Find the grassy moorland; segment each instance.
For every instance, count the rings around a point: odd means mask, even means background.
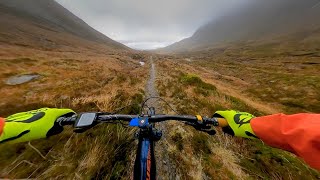
[[[309,53],[290,50],[285,51],[270,45],[263,45],[254,47],[241,45],[241,48],[235,46],[203,52],[172,56],[157,56],[157,86],[159,95],[167,100],[180,114],[198,114],[210,116],[217,110],[226,109],[233,109],[250,112],[257,116],[280,112],[290,113],[299,112],[319,112],[319,64],[318,53]],[[78,112],[85,111],[114,111],[129,104],[133,105],[123,109],[122,113],[138,113],[139,103],[143,100],[145,82],[148,77],[148,66],[140,66],[138,61],[147,56],[140,54],[133,54],[128,52],[104,51],[51,51],[11,47],[0,52],[0,114],[4,116],[41,107],[59,107],[71,108]],[[118,125],[100,125],[82,134],[74,134],[69,126],[62,134],[46,139],[12,145],[0,145],[0,178],[79,179],[129,179],[135,152],[135,144],[132,137],[133,131]],[[170,158],[176,166],[177,176],[183,179],[319,179],[320,173],[306,166],[301,160],[290,153],[268,147],[261,142],[229,137],[217,129],[216,136],[210,136],[183,124],[168,121],[166,139]],[[10,77],[24,74],[38,74],[40,78],[24,84],[11,86],[4,83]],[[169,108],[163,112],[172,113]]]
[[[135,56],[144,57],[140,55],[122,52],[110,52],[106,54],[98,54],[90,52],[52,52],[33,49],[23,49],[23,53],[1,52],[0,61],[0,102],[0,114],[4,117],[13,113],[45,107],[71,108],[77,112],[88,111],[101,111],[112,112],[122,107],[133,104],[121,111],[125,113],[138,113],[138,104],[142,101],[144,94],[144,86],[147,75],[148,67],[141,67]],[[45,139],[11,145],[6,144],[0,145],[0,177],[12,179],[21,178],[35,178],[46,179],[50,178],[63,179],[88,179],[92,178],[101,179],[126,179],[131,176],[127,168],[132,162],[131,154],[134,147],[132,132],[119,125],[100,125],[82,134],[74,134],[69,126],[61,134]],[[12,76],[23,74],[38,74],[40,78],[24,84],[11,86],[5,84],[6,79]]]
[[[212,52],[203,52],[180,56],[163,56],[158,62],[159,75],[157,84],[160,95],[170,102],[182,114],[200,114],[210,116],[217,110],[232,109],[249,112],[257,116],[280,112],[287,113],[305,111],[318,112],[319,104],[319,78],[316,74],[319,70],[318,62],[314,57],[305,59],[283,56],[276,59],[272,57],[248,57],[235,53],[244,52],[233,50],[219,50]],[[320,173],[306,166],[302,160],[287,152],[265,146],[262,142],[258,141],[245,140],[240,138],[232,138],[223,134],[219,129],[215,136],[211,136],[193,129],[183,124],[171,122],[168,126],[171,133],[167,137],[171,159],[175,161],[179,174],[184,179],[313,179],[320,178]],[[292,66],[299,69],[290,70]],[[252,50],[252,52],[259,53],[259,51]],[[299,104],[294,105],[293,100]],[[285,65],[289,63],[291,66]]]
[[[301,44],[300,46],[292,44],[278,44],[274,43],[266,44],[258,44],[242,44],[231,46],[227,48],[220,48],[184,57],[192,60],[192,62],[185,62],[193,66],[203,70],[202,77],[206,78],[218,84],[222,84],[244,95],[252,97],[255,101],[259,101],[267,105],[274,107],[275,111],[288,113],[309,112],[320,112],[320,58],[319,49],[315,43]]]

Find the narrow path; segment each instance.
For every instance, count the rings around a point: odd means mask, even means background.
[[[166,137],[166,133],[168,133],[167,128],[165,123],[158,123],[157,126],[158,129],[163,131],[163,134],[162,139],[155,144],[155,153],[157,164],[157,179],[160,180],[177,179],[176,174],[175,166],[170,159],[168,152],[168,143]],[[151,69],[150,70],[150,77],[147,83],[146,89],[146,93],[147,97],[154,97],[158,96],[158,93],[155,86],[156,80],[156,66],[154,62],[152,55],[150,58]],[[151,99],[147,104],[149,107],[152,106],[156,108],[156,112],[157,114],[161,114],[161,108],[159,104],[157,99]]]
[[[147,83],[146,90],[146,98],[159,96],[155,86],[156,78],[156,68],[154,63],[153,58],[154,57],[150,56],[150,63],[151,65],[150,70],[150,74],[149,79]],[[148,103],[147,102],[148,106],[152,106],[159,110],[158,103],[157,104],[157,99],[151,99]]]

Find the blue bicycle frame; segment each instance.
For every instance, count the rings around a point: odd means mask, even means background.
[[[146,138],[144,138],[140,140],[139,141],[137,153],[134,169],[134,179],[141,180],[157,179],[156,178],[156,168],[154,152],[154,142]]]
[[[136,158],[134,168],[134,179],[137,180],[150,180],[156,179],[156,164],[154,152],[154,147],[155,141],[161,140],[160,139],[162,135],[162,132],[155,129],[153,125],[148,123],[148,119],[146,118],[136,118],[131,120],[130,125],[131,126],[136,126],[140,128],[138,132],[137,132],[135,136],[139,140]]]

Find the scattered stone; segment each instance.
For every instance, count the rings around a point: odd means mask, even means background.
[[[27,75],[21,75],[10,77],[10,78],[6,80],[5,84],[10,85],[17,85],[21,84],[26,83],[39,78],[41,76],[37,74],[29,74]]]
[[[144,66],[145,64],[145,62],[141,61],[139,62],[141,66]]]
[[[167,164],[166,161],[162,161],[164,162],[162,163],[166,165]]]

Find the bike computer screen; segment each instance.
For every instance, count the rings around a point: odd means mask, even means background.
[[[78,128],[90,126],[92,125],[96,117],[96,113],[82,113],[84,114],[80,114],[80,116],[77,120],[75,124],[75,127]]]

